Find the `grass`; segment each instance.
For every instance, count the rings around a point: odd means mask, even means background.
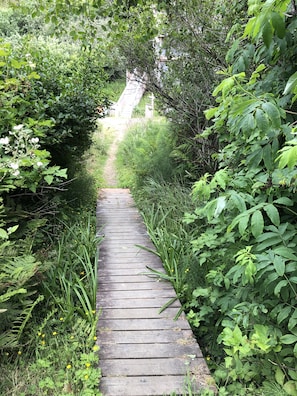
[[[146,106],[152,106],[152,93],[148,92],[145,92],[139,103],[134,109],[132,115],[133,118],[136,118],[145,117],[145,112]],[[160,116],[156,105],[156,101],[154,100],[153,110],[153,114],[154,118],[159,118]]]
[[[124,78],[107,83],[109,84],[105,90],[106,95],[112,103],[113,102],[117,102],[119,99],[125,87],[126,83],[126,79]]]
[[[113,136],[110,132],[110,130],[107,131],[98,120],[98,126],[97,130],[93,136],[93,141],[91,147],[85,155],[86,166],[88,173],[92,176],[95,181],[95,185],[98,190],[104,184],[103,173],[105,163],[108,157],[108,150],[113,140]]]
[[[43,304],[39,304],[39,310],[34,310],[30,323],[30,329],[23,341],[17,349],[6,349],[2,351],[0,367],[0,394],[8,396],[60,396],[64,395],[81,396],[100,396],[98,389],[100,378],[98,347],[96,343],[96,331],[99,314],[96,309],[97,275],[97,244],[95,218],[91,213],[79,219],[73,224],[63,224],[63,231],[58,242],[43,253],[50,269],[44,273],[39,292],[45,296]]]

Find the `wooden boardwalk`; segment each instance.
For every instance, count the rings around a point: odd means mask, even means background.
[[[173,394],[180,395],[186,394],[186,383],[192,382],[193,388],[197,390],[208,386],[212,381],[201,351],[183,314],[178,320],[173,320],[181,305],[178,300],[160,314],[160,308],[176,295],[171,284],[148,275],[147,266],[160,270],[164,267],[157,256],[135,245],[153,248],[140,215],[135,206],[128,189],[102,189],[98,203],[97,213],[99,233],[105,234],[104,240],[100,247],[99,270],[99,287],[97,301],[98,309],[103,311],[99,320],[98,335],[100,366],[102,371],[101,386],[100,390],[104,396],[128,396],[169,395]]]

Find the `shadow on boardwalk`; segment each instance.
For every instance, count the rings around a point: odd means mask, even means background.
[[[104,233],[104,240],[100,247],[99,274],[99,287],[97,301],[98,309],[103,313],[99,319],[98,340],[100,348],[100,365],[102,372],[101,391],[104,396],[128,396],[169,395],[174,392],[179,395],[186,394],[186,383],[191,382],[194,392],[210,386],[213,382],[200,349],[183,314],[177,320],[173,320],[181,306],[177,300],[160,315],[160,308],[176,295],[171,285],[147,274],[147,266],[162,271],[163,265],[157,256],[139,247],[139,245],[153,248],[140,215],[128,189],[102,189],[97,209],[98,230]]]

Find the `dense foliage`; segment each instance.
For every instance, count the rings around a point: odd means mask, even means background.
[[[297,280],[296,221],[296,102],[297,98],[296,45],[296,1],[266,1],[254,0],[248,2],[248,20],[237,18],[228,35],[229,48],[225,57],[226,67],[222,69],[223,62],[216,65],[221,80],[212,91],[216,102],[212,107],[205,106],[205,121],[200,132],[205,145],[216,140],[216,145],[208,158],[196,157],[198,171],[208,171],[193,184],[191,196],[192,204],[176,191],[177,186],[150,182],[137,194],[144,211],[144,217],[166,269],[180,296],[217,381],[220,395],[271,394],[296,395],[297,318],[296,307]],[[190,82],[201,77],[192,69],[188,80],[184,68],[181,75]],[[176,80],[182,98],[182,89],[188,86]],[[204,167],[205,161],[210,161],[212,167]],[[175,211],[178,201],[183,210]],[[202,117],[198,109],[195,117]],[[199,47],[209,42],[197,43]],[[192,141],[194,151],[197,141]],[[186,41],[188,32],[183,31]],[[189,49],[184,55],[192,54]],[[171,200],[169,191],[173,191]]]
[[[65,34],[57,38],[51,36],[55,31],[55,26],[40,15],[36,21],[20,7],[1,7],[0,32],[0,149],[1,153],[0,168],[0,260],[1,264],[0,287],[0,342],[1,364],[0,394],[19,394],[50,395],[73,394],[98,395],[98,384],[100,376],[95,335],[96,330],[97,246],[94,211],[96,199],[95,183],[85,169],[84,154],[91,144],[93,132],[97,129],[98,105],[109,105],[104,88],[109,76],[109,64],[99,47],[93,49],[85,48]],[[34,3],[27,1],[25,5],[30,6]]]
[[[246,8],[245,3],[231,2],[233,7],[226,6],[226,2],[217,2],[192,0],[187,2],[181,1],[158,2],[158,6],[152,6],[151,2],[138,2],[137,6],[132,6],[128,9],[123,5],[116,14],[115,23],[115,39],[120,50],[125,56],[127,70],[137,70],[139,77],[145,73],[147,81],[147,89],[153,93],[157,99],[158,108],[171,122],[172,133],[176,136],[176,146],[173,154],[178,162],[187,167],[188,177],[195,177],[195,174],[216,169],[217,163],[211,156],[218,149],[218,142],[215,134],[207,139],[201,139],[200,135],[208,124],[203,111],[215,103],[212,93],[215,86],[221,79],[215,72],[226,65],[225,55],[229,46],[226,42],[227,34],[233,22],[232,18],[240,19],[241,15],[245,15]]]

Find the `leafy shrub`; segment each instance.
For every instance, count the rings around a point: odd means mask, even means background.
[[[170,134],[167,123],[158,123],[149,122],[149,123],[136,125],[136,127],[131,129],[125,139],[120,146],[119,151],[119,164],[120,184],[131,187],[143,185],[148,178],[169,180],[173,178],[175,173],[173,162],[174,162],[170,155],[174,145],[174,140]]]

